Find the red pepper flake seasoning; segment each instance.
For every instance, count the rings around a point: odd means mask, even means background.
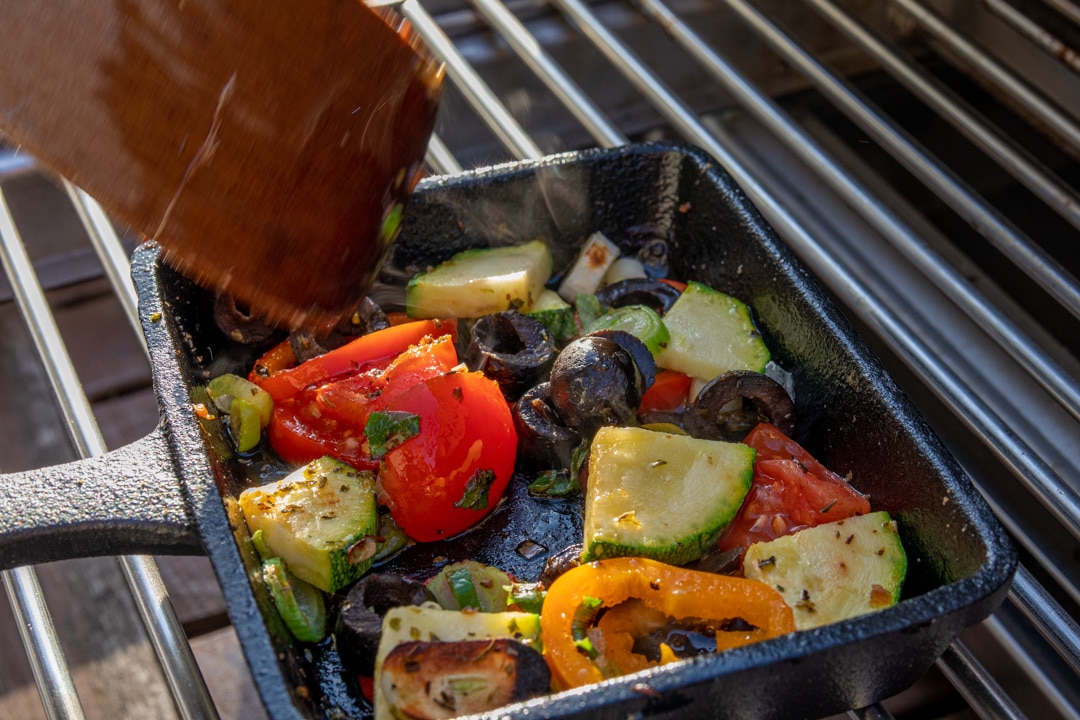
[[[197,417],[204,420],[213,420],[217,417],[210,412],[205,404],[201,403],[196,403],[192,406]]]
[[[688,200],[687,202],[681,203],[678,208],[679,212],[684,214],[688,213],[691,209],[691,204]]]

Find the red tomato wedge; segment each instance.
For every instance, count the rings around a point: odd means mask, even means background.
[[[494,509],[509,482],[514,466],[517,438],[510,410],[497,383],[477,372],[457,372],[429,379],[399,395],[388,404],[387,412],[405,412],[419,416],[419,434],[388,451],[380,460],[379,478],[383,499],[397,522],[410,537],[422,542],[450,538],[472,526]]]
[[[306,390],[287,400],[276,404],[267,431],[268,440],[277,455],[286,462],[298,466],[325,455],[330,455],[360,470],[377,468],[377,463],[370,458],[362,425],[348,422],[322,414],[317,407],[314,390]]]
[[[379,366],[345,379],[323,385],[316,391],[315,398],[323,414],[363,426],[371,413],[385,409],[392,399],[420,382],[447,373],[459,363],[452,337],[445,335],[437,338],[426,338],[405,350],[384,368]]]
[[[687,401],[692,381],[688,375],[672,370],[664,369],[657,373],[654,382],[644,394],[641,400],[639,411],[643,413],[650,412],[677,412]]]
[[[364,335],[336,349],[291,368],[285,369],[261,378],[257,372],[250,379],[271,394],[276,403],[291,398],[304,389],[321,385],[381,364],[385,364],[426,336],[437,337],[454,333],[457,329],[453,321],[433,319],[413,322],[391,327]]]
[[[756,449],[753,483],[739,513],[720,541],[720,547],[725,550],[737,547],[748,548],[752,543],[769,541],[802,529],[870,512],[869,500],[840,477],[826,468],[797,443],[789,438],[773,425],[762,422],[742,442]]]

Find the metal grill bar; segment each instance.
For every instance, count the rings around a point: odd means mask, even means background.
[[[676,125],[686,125],[694,140],[712,140],[707,133],[701,138],[697,137],[703,131],[688,109],[650,72],[637,59],[632,52],[607,32],[589,10],[575,0],[555,0],[562,10],[570,15],[580,29],[598,44],[606,56],[633,82],[644,89],[647,95],[659,98],[664,105],[658,109],[670,108],[669,119],[674,119]],[[1024,716],[1001,690],[992,677],[960,642],[955,642],[939,664],[956,683],[964,683],[961,692],[983,717],[1000,717],[1023,718]],[[780,228],[781,235],[794,233],[812,245],[816,243],[796,223],[783,223]],[[741,165],[729,161],[724,164],[730,172],[746,186]],[[660,22],[670,31],[674,28],[673,16],[664,16]],[[870,297],[866,291],[850,285],[850,289],[865,297]],[[638,0],[644,4],[648,2],[656,10],[657,4],[648,0]],[[800,133],[795,139],[805,142]],[[752,182],[750,188],[757,188],[757,182]],[[754,198],[753,189],[747,191]]]
[[[1048,377],[1040,375],[1040,368],[1056,364],[1043,354],[1033,358],[1033,342],[1010,323],[986,300],[976,294],[959,274],[934,253],[882,203],[875,199],[821,149],[815,141],[779,109],[776,104],[756,90],[729,64],[714,53],[658,0],[639,0],[639,4],[713,72],[713,76],[798,156],[813,169],[915,264],[929,276],[986,329],[990,329],[1020,362],[1030,362],[1029,370],[1037,380],[1048,382],[1051,377],[1060,378],[1066,387],[1051,390],[1075,416],[1080,410],[1080,405],[1069,397],[1080,399],[1080,389],[1069,375],[1061,368],[1053,369]],[[1054,473],[1047,469],[1036,473],[1025,473],[1025,479],[1062,521],[1073,527],[1080,527],[1080,497]],[[740,0],[725,1],[744,17],[754,22],[754,29],[773,36],[779,35],[778,30]]]
[[[97,456],[107,451],[87,399],[46,299],[0,191],[0,244],[3,248],[2,260],[15,293],[17,303],[48,375],[70,437],[81,457]],[[186,719],[217,718],[217,713],[152,557],[119,557],[119,562],[175,700],[180,716]],[[54,706],[54,697],[71,698],[63,682],[52,681],[44,694]],[[29,603],[22,597],[15,598],[22,614],[33,612],[40,601],[40,593],[35,593]],[[46,645],[39,652],[51,663],[62,662],[62,656]],[[82,711],[71,707],[72,713],[61,717],[80,717]],[[36,656],[40,649],[34,643],[31,655]],[[69,712],[69,707],[57,707],[58,711]],[[119,239],[113,236],[114,245],[119,246]]]
[[[892,0],[894,4],[900,7],[924,29],[975,69],[981,77],[993,83],[1003,92],[1034,115],[1038,122],[1059,136],[1061,140],[1076,149],[1080,149],[1080,128],[1064,113],[1008,70],[951,28],[938,16],[913,0]]]
[[[917,69],[913,63],[906,61],[828,0],[805,0],[808,4],[842,31],[850,40],[880,63],[882,67],[1002,167],[1076,228],[1080,228],[1080,196],[1029,154],[1003,138],[952,95]]]
[[[1048,444],[1073,442],[1080,405],[1076,379],[1022,330],[1012,327],[989,298],[968,295],[965,280],[936,254],[922,255],[920,228],[908,226],[873,189],[847,171],[838,159],[726,61],[711,51],[707,39],[694,36],[662,0],[640,0],[643,12],[677,38],[728,92],[796,156],[825,177],[840,196],[884,236],[914,246],[908,260],[936,282],[946,282],[952,302],[975,312],[976,323],[995,336],[1019,366],[1035,363],[1037,377],[1044,361],[1052,377],[1043,390],[1071,412],[1061,428],[1047,428],[1045,437],[1034,437],[1008,423],[996,398],[995,375],[975,372],[926,317],[895,297],[896,290],[881,285],[874,257],[835,240],[777,189],[764,167],[722,121],[696,113],[580,0],[553,0],[553,4],[677,132],[718,158],[802,259],[982,444],[1049,509],[1072,538],[1080,537],[1080,507],[1072,468],[1044,448]],[[865,99],[779,30],[764,14],[743,0],[723,1],[842,111],[988,237],[1075,315],[1080,302],[1076,280],[1043,254],[1026,237]],[[1076,228],[1080,226],[1080,195],[1023,150],[1002,138],[1000,133],[828,0],[806,2],[895,77]],[[626,137],[507,7],[493,0],[471,0],[476,11],[600,145],[618,145]],[[400,8],[448,66],[448,75],[484,124],[515,158],[540,157],[541,150],[457,47],[450,33],[416,0],[406,0]],[[1024,567],[1008,597],[1073,675],[1080,674],[1080,635],[1076,621]],[[980,717],[1021,718],[1024,714],[964,643],[955,643],[938,663],[941,669]],[[138,328],[125,255],[106,216],[93,201],[72,187],[67,188],[118,294],[133,326]],[[1038,533],[1007,511],[982,476],[972,475],[1006,526],[1064,592],[1080,604],[1080,591],[1070,570],[1054,566],[1054,548],[1040,546]],[[993,618],[986,625],[1063,715],[1077,715],[1013,635],[1017,630]],[[179,665],[172,689],[185,717],[214,717],[200,676]],[[45,661],[61,663],[39,681],[43,697],[64,693],[65,670],[58,647],[37,630],[23,642]],[[1047,50],[1057,46],[1003,0],[979,0]],[[426,160],[438,172],[456,173],[462,168],[452,149],[435,137]],[[64,417],[85,453],[95,451],[93,424],[81,426],[67,417],[79,411],[77,398]],[[164,626],[165,639],[154,642],[159,656],[175,652],[168,621],[143,608],[146,626]],[[17,156],[0,159],[0,176],[34,171],[33,161]],[[947,28],[928,27],[942,44],[961,54],[967,41]],[[151,567],[150,576],[128,580],[142,599],[161,599],[152,586],[158,581]],[[897,1],[926,28],[941,20],[908,0]],[[880,704],[847,713],[853,718],[884,720],[892,716]],[[1080,24],[1080,9],[1065,0],[1044,0],[1058,12]],[[974,62],[992,80],[1004,74]],[[56,716],[79,717],[77,707]],[[36,322],[37,310],[27,310],[28,322]],[[33,276],[28,264],[14,272]],[[462,29],[461,10],[451,25]],[[61,400],[71,389],[58,385]],[[1077,130],[1066,118],[1066,132]]]
[[[431,17],[416,0],[405,0],[400,7],[401,11],[436,55],[446,63],[448,77],[462,90],[473,108],[506,146],[518,159],[539,158],[543,153],[498,99],[488,86],[457,50]]]
[[[1080,8],[1067,0],[1044,0],[1045,4],[1053,8],[1076,24],[1080,24]]]
[[[2,573],[4,586],[16,617],[22,642],[27,652],[46,716],[51,720],[65,718],[80,720],[85,716],[50,614],[35,572],[32,568],[23,567]]]
[[[761,13],[742,0],[728,0],[727,4],[779,54],[801,72],[814,86],[909,170],[950,204],[954,210],[1074,315],[1080,315],[1080,288],[1075,279],[994,208],[990,206],[970,188],[867,100],[816,61]],[[752,108],[766,99],[758,92],[751,90],[745,96],[744,105]],[[779,136],[790,133],[794,123],[788,121],[785,128],[776,128]],[[730,68],[723,73],[729,77],[736,73]],[[758,111],[759,120],[765,111]]]
[[[1004,0],[980,0],[981,3],[1010,26],[1044,51],[1074,71],[1080,71],[1080,57],[1075,50],[1067,45],[1055,35],[1026,16]]]

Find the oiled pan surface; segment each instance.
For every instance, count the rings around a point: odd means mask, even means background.
[[[888,510],[898,521],[910,564],[904,599],[899,606],[873,615],[704,658],[509,709],[499,715],[625,717],[631,713],[707,712],[712,717],[816,717],[868,704],[910,686],[963,628],[981,619],[1001,601],[1016,563],[1012,550],[985,504],[813,279],[782,245],[729,177],[707,157],[683,146],[646,145],[560,156],[536,163],[510,165],[423,184],[410,205],[400,240],[382,279],[391,284],[464,248],[543,238],[551,242],[557,268],[567,265],[583,238],[599,229],[629,252],[660,239],[669,246],[670,277],[702,281],[749,303],[775,361],[795,376],[797,419],[795,438],[871,498],[873,508]],[[258,565],[234,502],[253,470],[231,456],[217,426],[204,425],[211,467],[226,510],[212,491],[195,491],[192,499],[203,539],[220,577],[259,689],[273,717],[363,716],[368,709],[330,646],[306,647],[290,641],[260,586],[248,582]],[[581,537],[576,506],[559,501],[526,500],[518,477],[503,508],[465,539],[416,547],[392,563],[395,570],[430,575],[435,564],[470,555],[527,579],[535,578],[548,554]],[[163,305],[165,329],[156,358],[179,347],[179,388],[194,391],[211,375],[226,371],[246,373],[259,350],[233,344],[213,327],[209,298],[152,258],[145,271]],[[535,555],[520,551],[523,540],[538,542],[546,551]],[[271,463],[254,469],[269,478],[282,470]]]

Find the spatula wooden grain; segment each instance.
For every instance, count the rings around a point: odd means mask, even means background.
[[[168,261],[199,282],[229,294],[255,312],[283,325],[315,327],[339,317],[365,292],[384,256],[401,206],[418,177],[421,158],[433,126],[443,75],[442,67],[420,49],[407,28],[354,0],[22,0],[0,3],[0,130],[6,142],[18,146],[95,197],[117,220],[163,245]]]

